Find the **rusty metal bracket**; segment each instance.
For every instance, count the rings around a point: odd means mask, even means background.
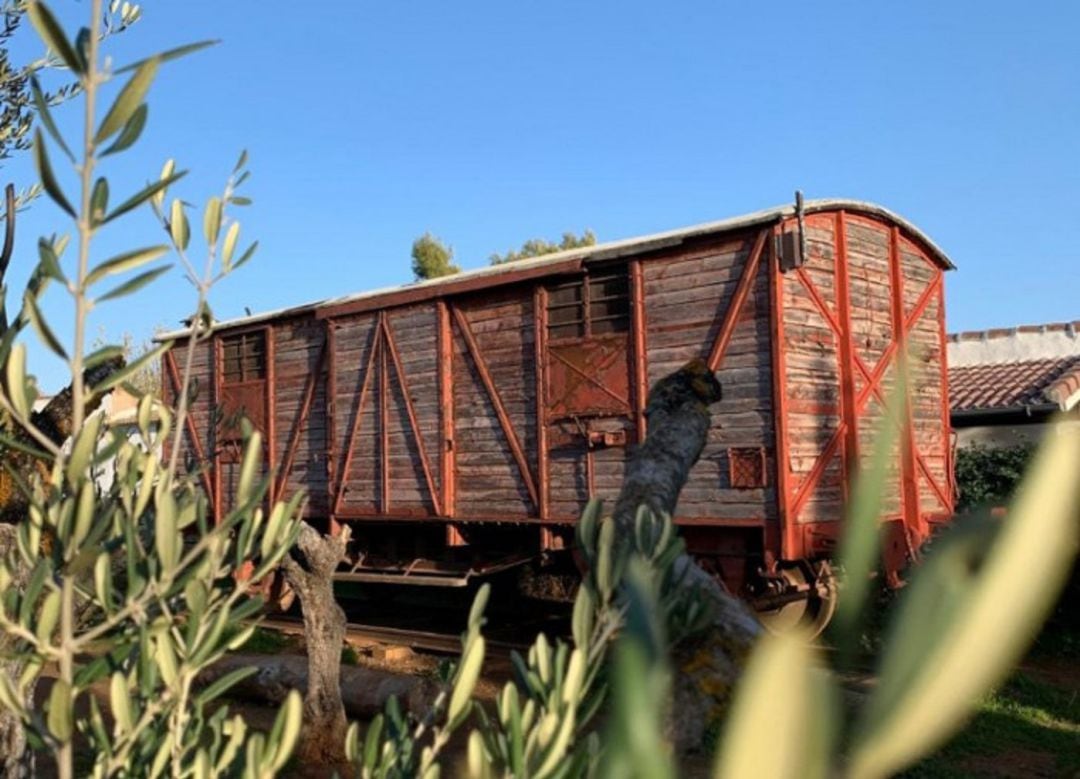
[[[587,432],[587,440],[591,448],[602,448],[618,446],[625,446],[627,442],[626,430],[610,431],[602,431],[592,430]]]

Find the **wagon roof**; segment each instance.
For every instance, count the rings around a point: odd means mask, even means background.
[[[790,204],[744,215],[653,234],[552,253],[538,257],[466,271],[446,277],[346,295],[213,323],[213,330],[222,330],[305,313],[321,313],[356,307],[377,307],[381,298],[387,298],[386,305],[392,305],[404,293],[408,293],[409,302],[461,291],[495,286],[520,280],[553,274],[584,264],[620,258],[677,245],[694,238],[733,231],[771,222],[795,215],[795,206]],[[820,199],[805,201],[804,210],[807,214],[824,211],[842,210],[876,216],[896,224],[924,246],[935,261],[946,270],[956,268],[948,257],[926,234],[906,219],[877,204],[849,199]],[[155,335],[155,341],[171,340],[189,333],[187,328]]]

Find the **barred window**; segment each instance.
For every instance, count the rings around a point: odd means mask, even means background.
[[[625,269],[586,276],[581,279],[551,287],[548,291],[548,333],[550,339],[577,338],[628,332],[630,325],[630,305],[629,282]]]
[[[223,369],[222,379],[225,384],[234,384],[266,379],[266,352],[265,333],[261,330],[222,338]]]

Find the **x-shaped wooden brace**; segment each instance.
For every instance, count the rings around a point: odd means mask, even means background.
[[[893,338],[871,371],[860,356],[852,350],[852,361],[866,383],[856,397],[854,415],[857,419],[873,395],[887,410],[887,404],[881,390],[880,383],[899,347],[899,334],[894,333]],[[842,418],[836,429],[810,473],[798,489],[791,511],[791,516],[797,517],[836,452],[847,429],[848,421]],[[816,307],[839,338],[846,337],[839,323],[804,268],[798,267],[795,274],[810,296]],[[903,318],[904,330],[908,331],[925,312],[936,293],[940,291],[942,280],[940,274],[924,290],[910,314]],[[930,473],[920,453],[916,451],[914,455],[922,472],[944,505],[949,505],[944,492]]]

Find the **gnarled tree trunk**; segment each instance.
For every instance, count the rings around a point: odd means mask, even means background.
[[[296,753],[300,760],[328,764],[344,761],[344,744],[348,725],[341,693],[341,655],[346,629],[346,616],[334,598],[332,577],[345,553],[349,535],[347,528],[338,536],[323,536],[306,523],[302,523],[297,545],[284,560],[282,566],[286,579],[300,600],[303,615],[308,663],[307,690],[304,699],[302,735]]]
[[[678,497],[703,449],[711,422],[708,406],[721,400],[721,386],[703,361],[696,360],[657,382],[650,391],[646,409],[648,424],[647,438],[631,457],[613,516],[619,531],[616,537],[633,538],[637,507],[644,504],[657,513],[674,514]],[[707,729],[724,712],[734,686],[742,672],[743,663],[762,628],[746,605],[726,592],[716,580],[684,553],[675,562],[675,572],[684,587],[695,588],[712,603],[713,621],[710,630],[675,647],[673,660],[677,669],[671,717],[671,737],[682,752],[700,748]]]

